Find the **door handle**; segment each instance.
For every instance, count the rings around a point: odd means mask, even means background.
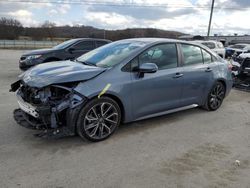
[[[180,73],[176,73],[173,77],[174,78],[179,78],[183,76],[184,75]]]
[[[206,72],[211,72],[213,70],[209,67],[207,67],[205,71]]]

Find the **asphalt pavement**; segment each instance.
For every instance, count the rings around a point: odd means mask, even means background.
[[[0,173],[0,187],[87,187],[139,188],[156,187],[198,187],[230,187],[245,188],[250,187],[250,93],[236,90],[232,90],[219,110],[214,112],[208,112],[199,108],[189,110],[123,125],[117,131],[114,135],[107,140],[97,143],[86,142],[76,136],[55,140],[46,140],[32,136],[36,131],[26,129],[17,125],[12,116],[12,111],[18,107],[14,93],[9,93],[10,84],[16,80],[21,71],[18,70],[18,60],[23,51],[13,50],[0,50]]]

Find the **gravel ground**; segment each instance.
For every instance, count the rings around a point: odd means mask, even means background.
[[[230,94],[225,100],[221,108],[215,112],[208,112],[198,108],[138,122],[122,125],[114,135],[107,140],[97,143],[84,142],[78,136],[54,140],[46,140],[33,137],[34,131],[25,129],[17,125],[12,116],[12,111],[18,106],[14,94],[8,92],[10,83],[14,81],[19,73],[18,66],[18,59],[24,51],[6,50],[0,50],[0,83],[1,87],[0,94],[0,187],[110,187],[143,187],[229,187],[246,188],[250,186],[250,94],[242,91],[232,90]],[[240,160],[240,166],[236,165],[235,160]]]

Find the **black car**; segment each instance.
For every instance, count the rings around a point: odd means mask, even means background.
[[[25,70],[35,65],[47,62],[57,61],[70,59],[74,59],[98,47],[102,46],[111,42],[110,40],[101,39],[85,38],[79,38],[75,39],[72,39],[64,42],[50,49],[44,49],[34,50],[22,55],[19,62],[19,67],[21,70]]]

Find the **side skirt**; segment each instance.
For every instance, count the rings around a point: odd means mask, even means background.
[[[157,113],[152,114],[145,116],[142,117],[135,120],[136,121],[150,118],[164,115],[176,112],[185,110],[197,107],[200,105],[197,104],[194,104],[186,106],[173,109]]]

